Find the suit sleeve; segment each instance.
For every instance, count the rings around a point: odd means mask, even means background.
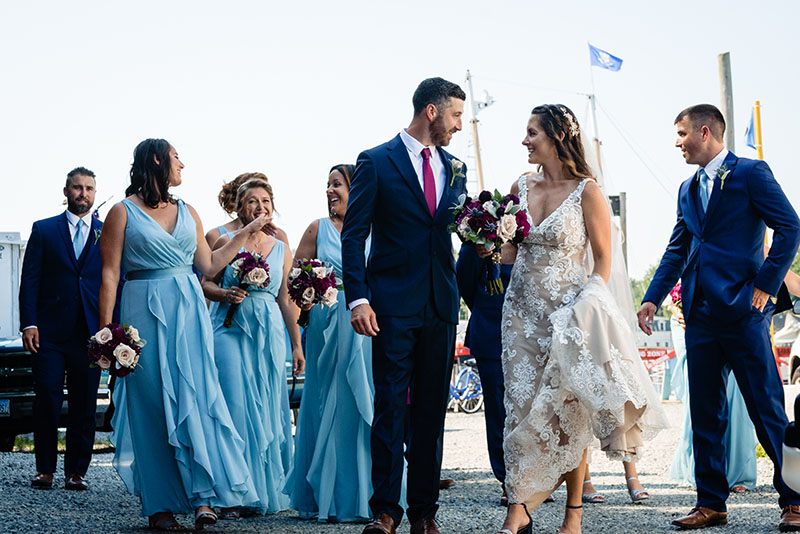
[[[692,239],[692,235],[686,225],[680,204],[680,193],[679,196],[677,214],[677,220],[665,252],[641,303],[652,302],[658,307],[681,276],[685,268]]]
[[[351,185],[347,210],[343,224],[342,235],[342,251],[343,281],[346,300],[348,304],[358,299],[367,299],[365,243],[371,228],[378,187],[377,175],[374,164],[367,152],[362,152],[358,158]]]
[[[747,180],[751,203],[767,225],[774,231],[772,244],[768,255],[755,279],[755,286],[773,296],[777,294],[784,277],[792,262],[800,242],[800,221],[794,209],[774,177],[768,165],[762,161],[757,161]]]
[[[486,263],[480,260],[473,245],[465,242],[461,247],[456,264],[456,277],[459,293],[470,310],[473,308],[477,291],[478,285],[481,281],[483,267]]]
[[[20,330],[30,326],[38,326],[37,304],[40,286],[42,263],[42,238],[38,223],[34,223],[25,251],[22,269],[19,298],[20,314]]]

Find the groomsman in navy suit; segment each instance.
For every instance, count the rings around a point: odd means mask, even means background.
[[[447,226],[454,221],[451,209],[465,189],[466,166],[442,149],[461,128],[465,94],[459,86],[437,77],[422,81],[413,95],[414,116],[409,126],[388,142],[359,154],[342,233],[343,282],[354,331],[373,338],[374,417],[371,438],[373,494],[369,503],[374,517],[362,534],[394,534],[404,512],[399,505],[404,467],[404,415],[410,410],[408,440],[407,514],[413,534],[439,534],[436,518],[442,456],[437,443],[441,437],[448,397],[459,305],[452,242]],[[365,258],[365,241],[372,231],[371,256]]]
[[[786,486],[781,477],[783,432],[788,423],[784,408],[783,385],[771,351],[768,322],[775,307],[770,296],[776,296],[800,242],[800,220],[765,162],[740,158],[726,150],[722,142],[725,125],[722,114],[712,105],[695,105],[681,112],[675,120],[678,137],[676,146],[682,150],[686,163],[699,166],[696,172],[680,186],[676,223],[668,245],[638,312],[639,326],[649,336],[653,315],[678,278],[682,279],[683,301],[697,495],[696,508],[672,523],[682,529],[698,528],[727,523],[726,502],[730,489],[725,473],[726,452],[723,438],[728,422],[726,391],[729,370],[733,371],[761,444],[775,466],[774,483],[782,510],[780,531],[800,531],[800,495]],[[775,231],[768,257],[764,257],[764,237],[767,226]]]
[[[57,458],[57,432],[62,404],[65,372],[67,381],[68,417],[64,466],[66,489],[85,490],[89,488],[84,478],[91,459],[94,440],[96,400],[101,369],[88,367],[87,339],[98,330],[98,295],[101,279],[101,264],[99,241],[102,224],[91,212],[95,197],[95,174],[83,166],[69,172],[63,192],[67,200],[67,212],[35,222],[24,255],[19,299],[23,346],[32,353],[35,388],[34,417],[34,438],[37,474],[31,483],[33,487],[47,489],[52,487]]]

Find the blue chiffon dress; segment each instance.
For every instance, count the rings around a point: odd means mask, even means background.
[[[729,487],[740,485],[750,490],[755,489],[757,474],[756,447],[757,443],[754,426],[750,418],[743,398],[733,374],[728,377],[727,395],[729,422],[724,439],[727,450],[726,476]],[[672,387],[677,397],[683,404],[684,417],[680,440],[675,451],[669,473],[669,479],[695,486],[695,466],[693,450],[693,436],[689,406],[689,395],[684,330],[673,317],[671,324],[672,338],[676,353],[676,361],[672,373]]]
[[[255,487],[255,504],[247,506],[261,513],[276,513],[288,508],[289,498],[282,492],[292,460],[292,445],[291,426],[286,379],[286,360],[291,358],[291,347],[287,342],[284,321],[276,300],[283,280],[284,243],[277,239],[272,249],[265,259],[269,267],[270,282],[266,288],[247,287],[248,295],[234,313],[231,327],[227,328],[222,324],[229,309],[228,303],[219,303],[212,311],[216,360],[222,389],[236,429],[245,440],[245,460]],[[238,284],[231,266],[226,266],[220,287],[228,288]]]
[[[371,516],[368,500],[372,494],[370,440],[374,392],[372,380],[371,340],[354,332],[350,323],[350,314],[341,291],[337,304],[332,307],[314,306],[310,312],[309,323],[306,329],[306,375],[303,395],[297,423],[294,466],[285,490],[291,497],[291,506],[299,512],[300,517],[309,519],[316,517],[322,522],[350,522],[368,520]],[[338,279],[342,276],[340,234],[327,217],[319,220],[316,245],[318,258],[331,264]]]
[[[245,505],[253,500],[254,489],[244,457],[245,444],[235,429],[221,391],[214,357],[212,327],[199,282],[191,267],[196,247],[196,223],[184,203],[179,200],[176,226],[171,234],[127,198],[122,202],[128,212],[122,263],[127,275],[121,298],[121,322],[135,326],[147,344],[143,347],[138,367],[134,373],[116,381],[113,398],[116,409],[112,422],[114,430],[111,440],[116,449],[113,464],[129,491],[140,497],[143,517],[160,512],[190,513],[199,506],[230,507]]]

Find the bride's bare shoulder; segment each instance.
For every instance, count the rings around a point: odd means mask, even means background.
[[[519,195],[520,186],[519,188],[520,183],[523,179],[527,181],[529,177],[533,176],[535,177],[538,173],[530,172],[525,172],[512,183],[510,192],[515,195]]]

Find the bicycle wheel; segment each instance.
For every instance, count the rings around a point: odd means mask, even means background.
[[[478,375],[473,372],[469,372],[467,377],[467,387],[460,404],[463,411],[467,413],[474,413],[480,410],[483,405],[483,398],[482,387]]]

